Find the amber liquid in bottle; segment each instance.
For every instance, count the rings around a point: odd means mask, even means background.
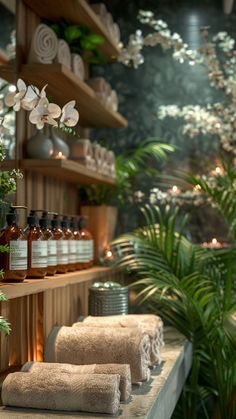
[[[39,279],[45,277],[47,270],[47,242],[44,238],[43,234],[38,224],[37,215],[31,215],[27,218],[28,222],[28,225],[24,231],[27,237],[28,245],[28,261],[27,278],[34,278]]]
[[[39,222],[44,238],[47,242],[47,272],[46,274],[50,276],[55,275],[56,271],[57,271],[57,247],[56,241],[53,234],[51,230],[48,226],[49,224],[49,220],[47,216],[47,212],[43,212],[43,214],[39,221]]]
[[[76,251],[76,243],[74,237],[74,235],[70,227],[70,223],[68,219],[69,218],[65,216],[62,221],[61,224],[65,239],[68,241],[68,271],[75,271],[76,269],[75,263]]]
[[[26,238],[21,229],[17,224],[17,215],[14,210],[11,209],[9,215],[8,213],[6,217],[7,221],[7,227],[3,228],[0,233],[0,245],[8,245],[9,249],[9,252],[0,252],[0,266],[4,272],[3,277],[0,279],[5,282],[22,282],[26,278],[27,270],[27,242]]]
[[[80,217],[78,227],[79,225],[80,240],[79,238],[78,245],[78,254],[79,262],[77,265],[78,269],[86,269],[92,267],[94,263],[94,242],[92,234],[86,229],[86,220],[82,217]]]
[[[56,273],[66,273],[68,270],[68,244],[67,240],[65,240],[64,234],[61,228],[60,227],[60,222],[58,218],[58,216],[54,216],[53,220],[52,221],[52,232],[53,236],[57,243],[57,264]]]

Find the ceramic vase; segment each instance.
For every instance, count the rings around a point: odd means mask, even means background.
[[[37,130],[36,134],[35,134],[28,139],[26,143],[26,149],[27,157],[37,159],[50,159],[52,158],[53,148],[53,144],[51,139],[50,139],[48,134],[47,134],[42,130]]]
[[[53,147],[53,151],[52,158],[57,159],[64,159],[68,158],[70,151],[68,146],[64,140],[60,137],[59,130],[56,128],[50,127],[50,138],[52,142]]]

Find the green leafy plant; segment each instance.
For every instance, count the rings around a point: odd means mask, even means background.
[[[136,149],[127,150],[122,154],[116,157],[115,161],[116,171],[116,186],[98,185],[91,185],[84,187],[80,187],[80,193],[82,200],[90,205],[99,205],[115,203],[119,206],[123,206],[128,202],[132,202],[135,189],[135,183],[137,182],[137,178],[141,173],[145,178],[154,176],[159,172],[147,164],[149,159],[156,161],[162,161],[166,160],[168,154],[174,151],[174,149],[171,145],[163,144],[152,138],[139,145]]]
[[[106,64],[106,59],[103,53],[100,51],[99,46],[103,44],[105,40],[102,36],[92,33],[89,27],[82,25],[78,25],[70,23],[63,19],[59,19],[61,20],[57,22],[53,22],[47,21],[46,23],[53,29],[56,34],[58,38],[63,39],[67,42],[69,46],[72,53],[76,53],[82,55],[89,63],[94,64]],[[86,52],[86,56],[84,57],[84,52]]]
[[[182,333],[192,342],[193,352],[193,363],[189,377],[174,417],[185,419],[211,418],[218,419],[234,419],[236,414],[236,323],[233,316],[236,310],[235,287],[236,262],[234,245],[227,249],[214,251],[205,249],[193,244],[185,238],[186,216],[180,222],[178,209],[172,210],[168,207],[162,211],[157,207],[148,206],[143,209],[146,225],[131,233],[122,236],[114,242],[115,247],[119,249],[119,258],[116,264],[127,272],[134,274],[137,279],[133,285],[138,289],[142,304],[146,304],[147,309],[159,314],[170,324]]]

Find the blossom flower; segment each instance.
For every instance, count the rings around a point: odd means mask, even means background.
[[[62,113],[61,115],[60,122],[69,127],[75,126],[77,123],[79,119],[79,115],[78,111],[74,108],[75,104],[75,100],[73,100],[69,102],[62,108]]]
[[[12,92],[10,92],[6,95],[5,100],[5,104],[10,107],[14,106],[13,107],[14,111],[18,111],[22,108],[21,107],[26,110],[32,110],[38,103],[40,99],[41,98],[46,96],[45,90],[47,86],[48,85],[44,86],[40,93],[39,89],[36,87],[31,85],[27,87],[25,83],[22,79],[18,79],[17,84],[18,93]]]
[[[57,126],[57,121],[53,118],[57,118],[60,116],[61,112],[61,108],[57,105],[53,103],[49,103],[48,99],[46,97],[42,97],[39,101],[37,105],[31,112],[29,116],[29,119],[32,124],[36,124],[36,125],[38,129],[42,129],[43,128],[45,123],[47,123],[54,126]]]

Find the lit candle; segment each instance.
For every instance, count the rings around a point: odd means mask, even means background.
[[[181,193],[181,190],[177,187],[179,186],[173,185],[173,187],[168,189],[167,192],[171,194],[172,195],[177,195]]]
[[[201,244],[203,245],[200,245],[205,248],[209,248],[213,249],[218,248],[228,247],[228,244],[226,243],[222,243],[215,238],[211,238],[213,239],[209,242],[205,242]]]
[[[61,151],[59,152],[57,152],[59,153],[55,155],[54,158],[57,159],[66,159],[66,158]]]
[[[216,166],[215,169],[214,169],[209,173],[214,176],[219,176],[224,174],[224,170],[222,166]]]

